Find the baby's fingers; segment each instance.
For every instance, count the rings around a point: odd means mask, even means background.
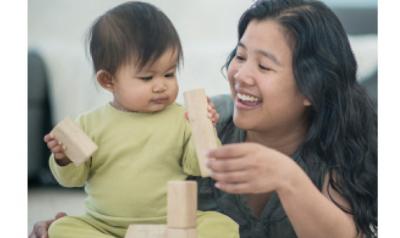
[[[66,149],[65,145],[61,144],[59,144],[51,148],[51,151],[54,153],[64,153]]]
[[[65,153],[61,152],[59,153],[53,153],[55,159],[57,160],[66,158],[66,157]]]
[[[61,145],[57,140],[53,139],[51,141],[50,139],[47,143],[47,147],[51,150],[52,150]]]
[[[214,108],[215,108],[215,106],[211,99],[209,99],[211,98],[207,96],[207,100],[208,104]]]
[[[43,139],[44,141],[44,142],[48,143],[50,141],[55,139],[53,135],[50,133],[48,134],[46,134]]]

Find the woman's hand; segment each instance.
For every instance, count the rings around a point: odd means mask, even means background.
[[[242,143],[238,144],[233,144],[225,145],[209,152],[207,156],[212,159],[208,160],[207,165],[212,172],[211,177],[217,181],[216,187],[226,192],[239,194],[260,193],[265,193],[278,190],[295,170],[299,168],[291,158],[277,151],[256,143]]]
[[[29,236],[29,238],[48,238],[48,229],[51,223],[52,223],[56,220],[67,215],[67,214],[63,212],[58,212],[60,213],[57,213],[54,219],[52,219],[44,221],[40,221],[36,223],[35,224],[31,233]]]

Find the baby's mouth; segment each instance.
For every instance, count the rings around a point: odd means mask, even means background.
[[[162,97],[157,97],[152,99],[151,101],[154,103],[159,104],[164,104],[169,101],[169,97],[167,96],[160,96]]]

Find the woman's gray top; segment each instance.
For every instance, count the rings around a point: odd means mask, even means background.
[[[209,210],[218,211],[229,216],[239,224],[240,228],[240,238],[290,238],[297,237],[282,206],[277,195],[273,193],[264,208],[259,218],[254,216],[251,210],[246,204],[245,198],[243,196],[226,193],[214,187],[214,181],[209,178],[196,178],[198,182],[199,194],[199,210]],[[220,119],[217,125],[217,132],[222,144],[238,143],[244,141],[246,133],[235,126],[232,120],[233,110],[233,101],[229,95],[222,95],[211,98],[217,110],[220,115]],[[294,155],[293,159],[307,172],[306,166],[302,159],[298,155]],[[314,181],[318,188],[322,188],[322,176],[319,176],[318,181]]]

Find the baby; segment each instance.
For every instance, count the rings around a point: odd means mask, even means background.
[[[109,103],[79,116],[77,121],[86,134],[98,145],[98,149],[87,162],[77,167],[63,153],[67,149],[50,134],[46,135],[44,139],[52,153],[49,163],[52,173],[60,184],[66,187],[76,187],[85,186],[86,195],[86,214],[79,216],[66,216],[53,223],[49,229],[50,238],[69,237],[79,238],[124,237],[128,226],[132,224],[152,223],[157,224],[166,223],[166,205],[167,181],[172,180],[184,180],[190,175],[201,175],[195,150],[191,141],[191,131],[184,114],[184,108],[175,103],[178,92],[176,72],[182,57],[182,49],[179,37],[170,20],[158,9],[150,4],[139,2],[127,2],[108,11],[96,20],[90,30],[89,41],[90,52],[97,80],[101,87],[113,94],[113,100]],[[198,237],[239,237],[237,224],[226,216],[216,212],[204,212],[198,211],[197,220]],[[214,109],[209,110],[215,120],[217,115]]]

